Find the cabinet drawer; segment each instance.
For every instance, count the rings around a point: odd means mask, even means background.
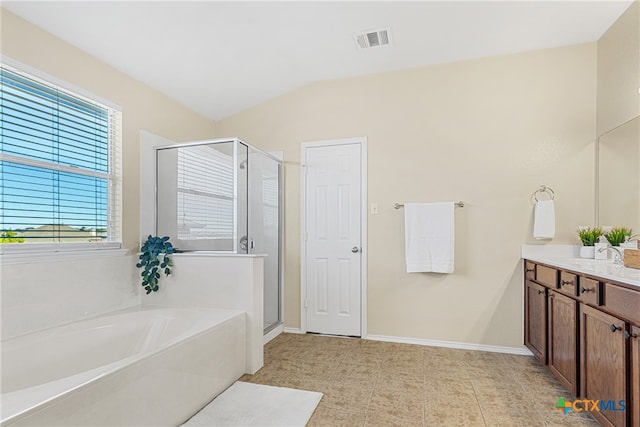
[[[593,305],[601,305],[600,296],[600,282],[596,280],[591,279],[584,277],[579,277],[578,297],[581,302]]]
[[[540,283],[553,288],[556,288],[557,284],[557,270],[552,268],[540,265],[536,265],[536,280]]]
[[[621,317],[628,319],[640,326],[640,291],[633,290],[608,283],[604,283],[604,305],[607,309]]]
[[[558,283],[558,291],[567,295],[573,296],[577,296],[577,275],[563,271],[560,274],[560,279]]]
[[[525,280],[535,280],[535,278],[536,264],[532,262],[526,260],[525,265]]]

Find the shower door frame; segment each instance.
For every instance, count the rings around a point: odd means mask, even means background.
[[[154,146],[153,149],[154,159],[153,163],[154,189],[153,228],[157,236],[157,226],[158,194],[157,184],[158,180],[157,156],[158,150],[224,143],[233,143],[233,153],[234,171],[238,164],[238,144],[243,144],[248,150],[254,150],[274,160],[278,165],[278,246],[279,268],[278,286],[279,296],[278,321],[267,329],[263,328],[263,334],[265,335],[279,327],[284,327],[284,280],[285,274],[284,249],[284,160],[270,153],[260,149],[237,138],[218,138],[220,139],[203,140]],[[238,247],[237,219],[238,175],[234,172],[234,193],[236,197],[233,204],[234,212],[233,217],[234,235],[232,251],[214,251],[222,254],[251,255],[249,247],[246,254],[237,253]],[[247,202],[247,235],[249,235],[249,207]],[[247,171],[251,170],[249,156],[247,156]],[[247,184],[247,198],[251,191]]]
[[[236,167],[238,163],[238,143],[243,144],[249,149],[254,147],[237,138],[222,138],[220,139],[193,141],[154,147],[154,164],[155,168],[154,197],[154,233],[158,236],[158,191],[157,187],[158,179],[158,169],[157,165],[158,159],[157,155],[160,150],[180,148],[195,146],[208,145],[224,143],[233,143],[233,162],[234,166],[233,183],[234,194],[233,211],[233,249],[229,251],[219,250],[212,251],[224,254],[238,254],[238,175],[236,171]]]
[[[265,337],[270,333],[278,328],[283,328],[284,322],[284,279],[285,275],[284,250],[284,223],[283,219],[284,205],[284,160],[279,158],[273,154],[246,143],[240,140],[238,140],[247,146],[249,150],[254,150],[262,154],[275,161],[278,165],[278,247],[279,267],[278,284],[279,298],[278,321],[266,328],[263,328],[263,333]],[[251,199],[251,187],[248,185],[248,198]],[[248,219],[248,236],[251,232],[250,227],[251,221]],[[250,157],[248,154],[248,167],[250,172]]]

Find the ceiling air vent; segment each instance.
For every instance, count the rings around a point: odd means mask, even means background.
[[[364,49],[376,47],[385,46],[390,44],[390,28],[382,28],[384,29],[373,30],[358,34],[355,35],[356,42],[359,48]]]

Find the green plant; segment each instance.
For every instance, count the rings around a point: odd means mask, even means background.
[[[600,237],[604,234],[600,227],[582,227],[578,229],[578,234],[581,241],[584,246],[594,246],[598,242]]]
[[[615,227],[605,234],[606,238],[611,245],[612,246],[620,246],[620,244],[624,242],[632,236],[632,231],[630,228],[622,227]]]
[[[24,238],[22,237],[18,237],[17,232],[7,230],[5,231],[0,232],[0,243],[24,243]]]
[[[160,270],[163,270],[165,276],[171,275],[171,267],[172,265],[170,257],[175,251],[167,236],[161,237],[149,235],[147,239],[141,247],[140,262],[136,264],[136,268],[144,268],[141,274],[142,278],[142,285],[145,289],[147,294],[159,291],[158,282],[160,278]]]

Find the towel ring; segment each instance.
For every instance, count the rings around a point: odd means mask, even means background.
[[[554,200],[555,196],[555,192],[550,188],[544,185],[541,185],[540,188],[535,191],[532,195],[532,196],[537,203],[539,201],[536,194],[541,193],[548,193],[550,196],[550,200]]]

